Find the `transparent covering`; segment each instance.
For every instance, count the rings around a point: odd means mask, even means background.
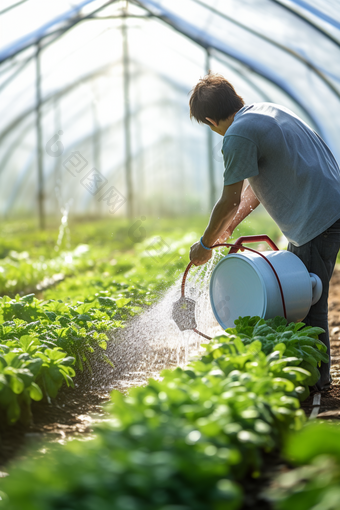
[[[0,213],[4,218],[39,213],[41,221],[44,216],[59,214],[65,208],[78,215],[122,215],[207,213],[222,190],[223,164],[221,154],[221,137],[210,132],[209,128],[190,121],[188,103],[190,90],[209,69],[222,74],[230,80],[246,102],[270,101],[286,106],[302,117],[323,137],[339,162],[340,102],[340,0],[149,0],[131,1],[3,0],[0,9],[0,138]]]

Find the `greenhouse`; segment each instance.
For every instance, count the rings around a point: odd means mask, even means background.
[[[340,510],[340,143],[340,0],[1,0],[0,17],[0,510],[246,510],[254,507],[263,510]]]
[[[46,2],[29,0],[15,3],[5,2],[1,14],[2,49],[0,54],[1,92],[1,213],[3,218],[38,213],[42,224],[45,216],[60,214],[61,205],[78,215],[104,215],[110,213],[108,205],[109,189],[114,185],[118,209],[113,213],[126,215],[207,212],[220,194],[223,171],[220,140],[208,131],[188,121],[188,100],[190,91],[198,80],[210,69],[227,77],[247,103],[266,101],[284,105],[300,116],[321,135],[338,160],[340,156],[338,137],[340,127],[339,2],[317,2],[257,0],[225,1],[182,0],[178,1],[124,1]],[[92,195],[80,181],[92,168],[96,169],[103,186],[101,195]],[[80,159],[78,174],[67,168]]]

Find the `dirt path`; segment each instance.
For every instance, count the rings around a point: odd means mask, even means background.
[[[322,393],[321,398],[321,404],[318,416],[318,418],[325,419],[340,419],[340,267],[338,266],[334,272],[331,282],[329,302],[329,325],[331,345],[331,356],[332,362],[331,367],[331,371],[333,382],[332,387],[327,391]],[[302,405],[307,415],[311,414],[313,398],[309,397]]]
[[[115,361],[118,368],[114,370],[107,365],[94,360],[92,377],[89,373],[78,374],[75,380],[75,388],[66,388],[50,405],[45,402],[33,402],[34,423],[28,428],[18,424],[9,428],[0,426],[0,473],[9,460],[20,455],[26,445],[33,441],[45,440],[63,443],[70,437],[84,437],[85,434],[91,435],[92,425],[101,420],[105,414],[101,405],[109,400],[109,391],[114,388],[125,392],[129,387],[144,383],[150,377],[156,377],[160,370],[166,367],[174,367],[185,362],[188,354],[188,348],[184,341],[180,346],[173,345],[169,347],[165,344],[158,346],[149,341],[149,337],[138,332],[138,341],[129,342],[130,350],[126,349],[118,337],[111,342],[108,354]],[[333,386],[329,391],[322,394],[320,411],[318,417],[325,419],[340,419],[340,267],[337,267],[331,282],[329,305],[329,319],[331,338],[331,345]],[[197,335],[189,333],[193,336],[186,338],[190,346],[190,355],[198,351]],[[312,397],[302,404],[308,416],[312,410]],[[175,330],[169,334],[176,334]]]

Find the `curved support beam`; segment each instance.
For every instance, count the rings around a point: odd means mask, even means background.
[[[306,10],[320,19],[321,19],[334,27],[338,29],[340,29],[340,22],[339,22],[326,14],[320,10],[311,5],[307,2],[303,0],[291,0],[292,2]]]
[[[319,77],[332,91],[340,99],[340,92],[318,67],[314,65],[311,61],[302,56],[301,54],[282,44],[277,42],[261,33],[228,16],[225,14],[199,0],[192,0],[196,3],[206,8],[211,12],[219,16],[228,21],[241,28],[281,50],[305,65],[319,76]],[[338,45],[340,48],[340,43]]]
[[[26,35],[3,49],[0,53],[0,63],[12,57],[27,48],[38,43],[41,39],[49,34],[49,30],[59,24],[69,20],[79,15],[79,11],[85,6],[90,3],[96,0],[84,0],[76,6],[46,23],[38,29]]]
[[[317,25],[311,20],[302,15],[301,13],[287,5],[283,3],[279,0],[270,0],[274,3],[294,14],[295,16],[299,18],[319,32],[321,33],[339,47],[340,47],[340,41],[324,30],[324,29]]]
[[[218,39],[213,36],[204,33],[192,24],[188,22],[166,9],[157,2],[153,0],[133,0],[134,3],[142,7],[183,35],[187,37],[205,49],[215,49],[241,62],[258,74],[264,77],[276,85],[282,90],[288,94],[313,121],[321,136],[328,142],[328,135],[323,126],[314,112],[310,110],[308,100],[296,92],[295,88],[286,80],[264,64],[251,58],[237,49]]]

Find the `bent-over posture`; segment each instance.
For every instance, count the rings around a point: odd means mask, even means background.
[[[246,105],[230,83],[221,75],[208,73],[193,89],[190,99],[190,117],[210,126],[213,131],[223,136],[224,184],[222,195],[214,207],[207,227],[200,241],[191,246],[190,259],[196,265],[205,264],[212,256],[210,248],[218,239],[222,241],[230,237],[238,224],[261,203],[277,224],[289,242],[288,249],[302,260],[309,271],[318,275],[322,279],[323,291],[320,300],[312,306],[304,322],[308,325],[322,327],[326,332],[320,336],[330,356],[328,321],[328,301],[329,283],[340,246],[340,169],[331,151],[317,133],[295,114],[286,108],[272,103],[257,103]],[[317,390],[327,389],[331,385],[330,364],[322,363]],[[250,184],[244,186],[245,178]]]

